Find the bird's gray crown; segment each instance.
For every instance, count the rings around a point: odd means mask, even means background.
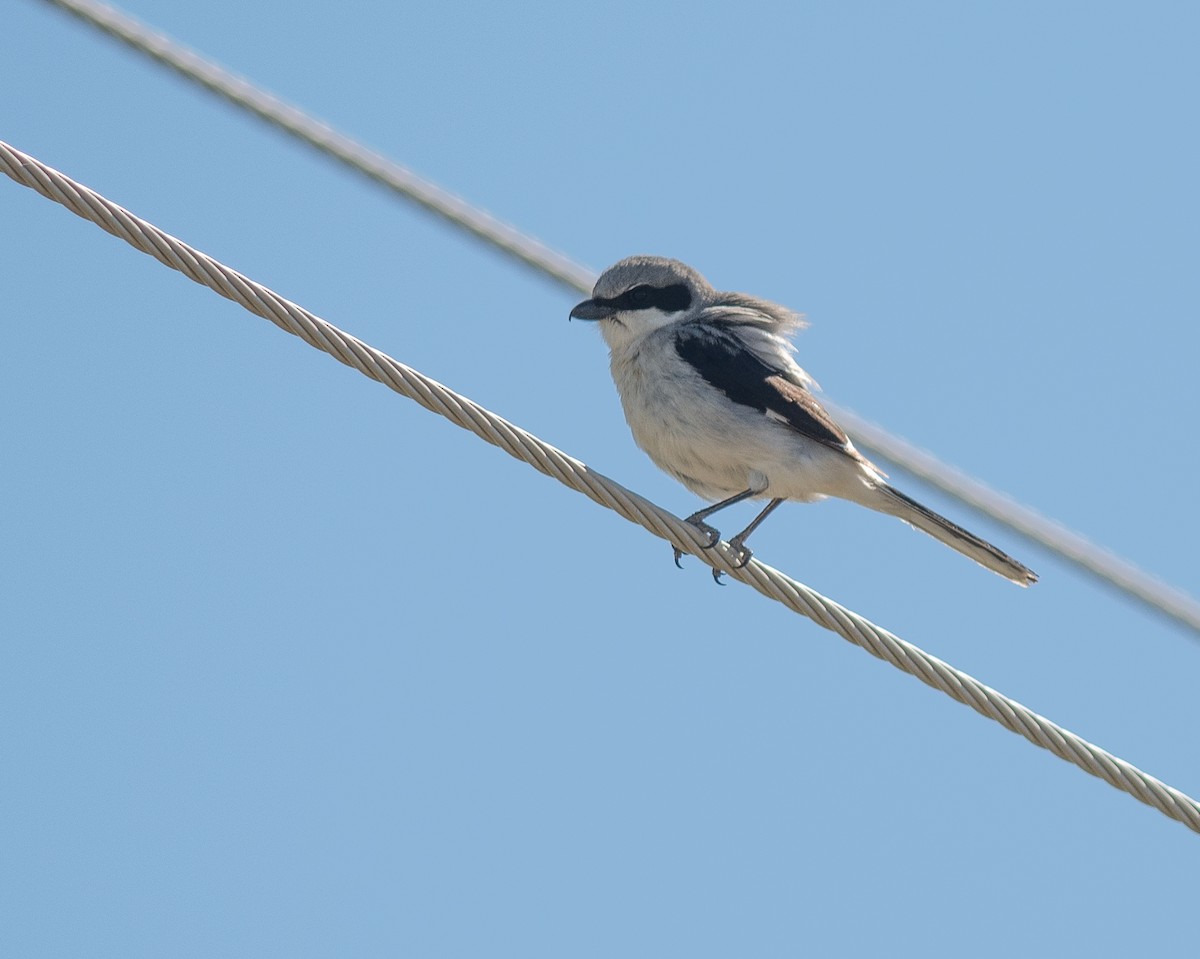
[[[684,287],[688,295],[684,298],[690,315],[700,315],[714,321],[757,327],[774,334],[786,336],[805,326],[802,316],[779,304],[743,293],[716,291],[699,272],[681,261],[659,256],[637,255],[623,259],[606,270],[597,281],[593,292],[594,302],[612,303],[621,299],[623,294],[642,286],[663,290]]]
[[[686,286],[693,297],[706,300],[714,293],[713,289],[700,273],[680,261],[659,256],[637,255],[623,259],[606,270],[598,279],[593,290],[593,297],[599,299],[614,299],[632,288],[643,285],[660,289],[681,284]]]

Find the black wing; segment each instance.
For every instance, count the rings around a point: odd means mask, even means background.
[[[743,346],[734,334],[711,324],[683,324],[675,333],[675,348],[679,356],[693,367],[713,387],[720,390],[732,401],[775,416],[800,434],[859,459],[845,433],[806,388],[790,380],[782,369],[773,368]]]

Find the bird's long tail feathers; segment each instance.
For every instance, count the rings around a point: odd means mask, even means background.
[[[883,495],[872,504],[877,509],[899,518],[1003,577],[1025,588],[1039,579],[1035,573],[994,546],[884,483],[879,483],[876,489]]]

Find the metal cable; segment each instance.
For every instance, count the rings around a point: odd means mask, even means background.
[[[0,170],[19,183],[37,191],[194,280],[434,412],[706,562],[965,705],[1200,833],[1200,803],[1039,715],[776,570],[753,559],[744,569],[732,569],[728,560],[737,558],[725,542],[705,550],[705,538],[696,528],[475,403],[410,368],[169,235],[53,169],[0,141]]]
[[[596,274],[507,224],[336,131],[329,126],[112,7],[90,0],[46,0],[227,100],[253,114],[488,243],[495,248],[574,291],[590,294]],[[1087,572],[1200,635],[1200,602],[1058,523],[1017,502],[832,401],[822,401],[855,441],[981,512],[1069,560]]]
[[[238,107],[248,111],[320,151],[480,239],[538,272],[572,289],[590,291],[595,278],[594,272],[396,163],[358,143],[292,105],[254,86],[252,83],[110,6],[85,0],[47,0],[52,4],[70,13]]]

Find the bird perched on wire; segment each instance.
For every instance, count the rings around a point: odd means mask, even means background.
[[[803,326],[802,317],[782,306],[745,294],[716,291],[696,270],[674,259],[635,255],[617,262],[598,278],[591,297],[571,310],[571,318],[598,321],[611,355],[611,371],[634,439],[659,467],[712,504],[690,515],[686,521],[708,535],[710,549],[721,537],[705,520],[718,511],[746,499],[768,499],[767,505],[747,527],[729,540],[739,569],[752,557],[745,540],[785,500],[810,502],[834,496],[898,517],[1021,587],[1037,581],[1036,574],[994,546],[891,487],[881,471],[856,450],[846,434],[814,398],[815,381],[794,361],[788,336]]]

